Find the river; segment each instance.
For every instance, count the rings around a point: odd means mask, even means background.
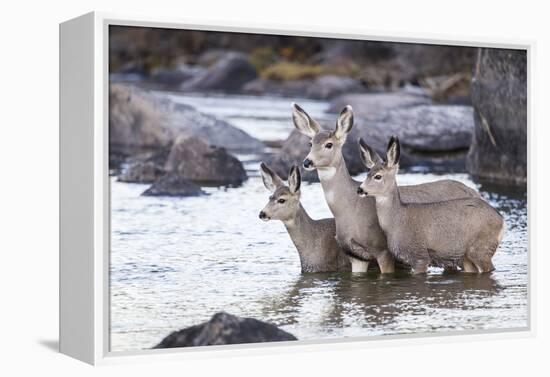
[[[205,321],[219,311],[274,323],[302,340],[320,340],[332,338],[406,334],[416,334],[525,328],[528,324],[528,253],[526,192],[476,185],[467,174],[429,174],[423,169],[401,173],[397,176],[399,184],[416,184],[444,178],[456,179],[480,190],[483,196],[506,218],[507,232],[493,260],[496,269],[493,273],[480,275],[446,274],[433,267],[425,277],[402,273],[386,277],[375,273],[363,274],[340,273],[322,274],[301,274],[298,255],[282,223],[276,221],[264,222],[257,217],[269,197],[258,173],[258,155],[238,155],[251,177],[239,188],[204,188],[209,196],[184,198],[164,198],[139,196],[149,185],[122,183],[111,177],[110,349],[114,351],[127,351],[151,348],[172,331]],[[235,96],[224,97],[158,93],[226,120],[262,140],[282,140],[291,131],[289,100],[281,98]],[[302,204],[313,218],[331,217],[319,183],[303,183]],[[315,117],[326,117],[327,102],[304,100],[299,103]]]

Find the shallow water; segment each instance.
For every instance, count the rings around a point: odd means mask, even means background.
[[[252,177],[240,188],[204,188],[210,196],[194,198],[160,198],[139,196],[149,186],[111,181],[111,351],[149,349],[172,331],[208,320],[214,313],[222,310],[239,316],[252,317],[276,324],[303,340],[364,336],[470,330],[508,329],[527,326],[528,311],[527,290],[527,222],[526,199],[524,194],[490,191],[482,191],[483,196],[504,215],[507,223],[507,233],[493,260],[497,271],[486,275],[445,274],[433,268],[427,276],[414,276],[404,273],[384,278],[375,273],[363,274],[340,273],[326,274],[301,274],[298,256],[282,224],[276,221],[262,222],[257,218],[269,195],[257,173],[258,162],[254,156],[240,156]],[[288,101],[283,99],[232,98],[179,96],[177,100],[196,106],[200,111],[216,108],[216,115],[246,129],[255,125],[253,135],[264,139],[285,137],[291,128],[288,113]],[[320,184],[303,184],[302,203],[313,218],[330,217]],[[434,175],[416,172],[399,174],[399,184],[414,184],[445,178],[457,179],[473,187],[478,187],[464,174]],[[326,103],[309,101],[308,106],[321,114],[326,108]],[[239,102],[241,111],[233,110]],[[240,123],[234,119],[248,118]]]

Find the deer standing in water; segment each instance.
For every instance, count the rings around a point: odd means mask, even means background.
[[[482,198],[467,198],[448,200],[430,203],[411,203],[401,198],[402,187],[397,187],[396,176],[399,167],[400,147],[399,140],[392,136],[387,149],[385,161],[360,138],[360,148],[362,161],[370,170],[367,177],[357,190],[360,197],[374,197],[379,224],[386,236],[389,250],[394,257],[412,266],[414,273],[425,273],[430,265],[447,268],[461,267],[464,272],[477,273],[493,271],[492,258],[498,247],[504,232],[504,221],[501,215]]]
[[[327,203],[336,220],[336,238],[343,251],[349,256],[352,264],[352,272],[366,272],[370,261],[376,260],[382,273],[389,273],[394,272],[394,258],[388,250],[386,238],[378,222],[374,199],[370,197],[360,198],[357,193],[360,182],[356,181],[350,176],[343,157],[342,148],[353,125],[353,112],[351,106],[346,106],[339,115],[334,130],[324,130],[299,105],[293,104],[293,121],[296,128],[303,134],[310,138],[311,144],[310,152],[303,161],[303,165],[306,170],[317,170]],[[430,202],[469,197],[480,197],[476,191],[459,182],[451,180],[443,180],[434,182],[411,186],[403,186],[401,190],[402,198],[408,202]]]
[[[288,233],[298,252],[301,264],[302,273],[321,272],[350,271],[350,262],[344,254],[335,239],[335,222],[333,218],[315,220],[310,217],[300,203],[301,175],[297,166],[293,166],[289,172],[288,185],[285,185],[282,179],[262,162],[260,166],[260,170],[264,185],[272,193],[267,204],[258,216],[266,222],[272,219],[282,221],[286,228]]]

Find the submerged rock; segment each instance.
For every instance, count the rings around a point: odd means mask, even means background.
[[[223,148],[208,145],[201,139],[193,136],[181,135],[173,145],[165,165],[165,170],[171,172],[176,172],[183,178],[206,185],[225,185],[238,186],[247,179],[247,175],[241,162]]]
[[[248,60],[246,55],[234,52],[231,52],[226,54],[207,69],[193,78],[183,83],[180,88],[186,91],[203,91],[207,90],[233,92],[239,91],[243,85],[257,77],[257,73],[255,68]]]
[[[280,329],[276,326],[265,322],[250,318],[243,318],[222,312],[216,314],[207,322],[180,330],[172,333],[165,338],[157,345],[153,348],[159,349],[164,348],[187,347],[216,345],[287,341],[297,340],[297,338],[291,334]]]
[[[525,184],[527,180],[527,60],[526,51],[519,50],[483,48],[479,50],[474,76],[471,86],[471,98],[474,108],[475,130],[472,145],[468,155],[467,164],[468,171],[475,176],[490,180],[518,184]]]
[[[118,177],[118,180],[122,182],[133,183],[152,183],[164,174],[164,169],[160,166],[156,164],[152,161],[138,161],[131,163],[123,169],[121,173]]]
[[[176,197],[199,196],[204,194],[200,187],[176,173],[169,173],[164,175],[155,181],[152,186],[141,194],[145,196],[169,196]]]

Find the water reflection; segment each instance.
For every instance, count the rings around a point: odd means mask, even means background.
[[[364,327],[390,326],[404,315],[425,315],[427,311],[442,309],[463,311],[480,307],[485,300],[490,299],[501,290],[496,280],[489,274],[434,273],[427,276],[423,276],[401,273],[385,276],[374,273],[364,274],[338,273],[325,273],[321,274],[302,274],[285,293],[273,299],[263,303],[262,315],[284,326],[299,325],[304,316],[304,310],[309,300],[328,301],[323,305],[319,305],[317,309],[322,307],[323,312],[317,325],[329,328],[343,328],[349,319],[351,311],[358,314],[356,321]],[[412,323],[411,328],[416,326]]]

